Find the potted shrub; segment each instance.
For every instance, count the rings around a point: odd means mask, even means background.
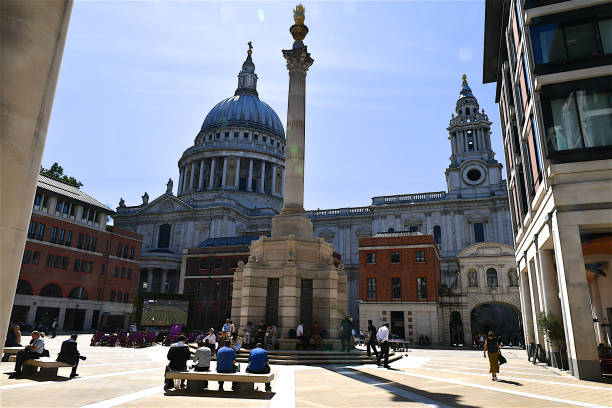
[[[562,355],[562,351],[565,346],[565,340],[564,329],[562,321],[559,317],[552,313],[546,314],[542,312],[538,315],[537,320],[538,326],[542,332],[546,336],[546,340],[551,348],[552,363],[554,367],[564,369],[565,364],[563,364]],[[567,355],[565,355],[565,359],[567,362]]]

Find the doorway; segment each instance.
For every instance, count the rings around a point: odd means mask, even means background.
[[[404,311],[391,311],[391,334],[398,336],[401,339],[405,339],[405,334]]]

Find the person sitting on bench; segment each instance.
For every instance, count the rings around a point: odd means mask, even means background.
[[[45,344],[38,331],[32,331],[32,338],[29,345],[24,348],[25,349],[19,351],[16,357],[16,362],[15,366],[14,373],[9,376],[9,378],[15,378],[21,376],[22,372],[22,367],[25,360],[32,359],[36,359],[40,358],[43,354],[45,350],[44,348]]]
[[[85,361],[86,357],[80,355],[79,351],[77,349],[77,334],[72,334],[70,338],[62,342],[60,353],[58,354],[57,361],[63,362],[69,364],[73,366],[70,377],[71,379],[79,375],[76,372],[78,365],[80,359]]]
[[[185,342],[186,339],[184,335],[179,335],[177,338],[178,341],[170,346],[167,356],[169,363],[166,367],[166,371],[183,371],[187,370],[187,362],[191,357],[191,353],[188,346]],[[166,379],[164,389],[165,391],[174,388],[174,379]],[[185,380],[182,379],[180,383],[180,388],[185,388]]]
[[[5,347],[21,347],[21,337],[20,326],[16,325],[14,326],[9,326],[5,343]]]
[[[212,353],[209,347],[202,341],[198,341],[198,348],[195,352],[193,359],[194,366],[193,364],[192,368],[197,372],[204,372],[209,371],[210,367],[210,363],[212,358]],[[204,388],[208,388],[208,381],[204,381]]]
[[[224,347],[221,347],[217,352],[217,373],[234,373],[237,371],[236,360],[236,355],[234,351],[230,346],[231,344],[228,339],[225,343]],[[223,381],[219,381],[219,391],[223,391]],[[236,390],[236,382],[232,382],[232,390]]]
[[[247,367],[246,372],[256,374],[270,374],[270,367],[269,363],[268,354],[261,343],[257,343],[256,347],[250,351],[249,362]],[[265,383],[265,389],[267,392],[271,392],[271,387],[270,383]]]

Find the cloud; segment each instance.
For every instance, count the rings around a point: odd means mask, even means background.
[[[472,59],[473,55],[473,51],[472,47],[467,46],[469,47],[461,47],[458,53],[459,58],[463,61],[468,61]]]

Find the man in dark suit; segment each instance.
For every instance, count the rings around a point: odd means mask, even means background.
[[[86,357],[82,357],[77,349],[77,334],[72,334],[70,338],[62,342],[60,353],[58,354],[57,361],[58,361],[73,365],[72,371],[70,377],[70,378],[74,378],[78,375],[76,372],[78,365],[80,359],[85,360]]]

